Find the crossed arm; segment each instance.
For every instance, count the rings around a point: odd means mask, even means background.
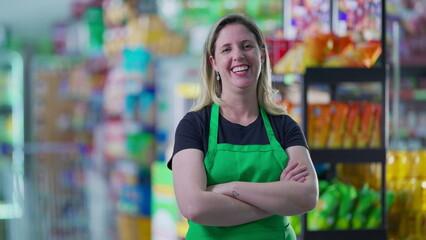
[[[207,181],[203,161],[204,154],[198,149],[188,149],[178,152],[173,158],[173,172],[174,186],[176,197],[180,211],[186,218],[200,224],[212,226],[232,226],[246,223],[262,219],[272,215],[295,215],[304,213],[314,208],[318,198],[318,188],[317,177],[306,147],[294,146],[286,149],[289,159],[289,164],[282,173],[279,181],[266,183],[236,182],[225,183],[207,187]]]

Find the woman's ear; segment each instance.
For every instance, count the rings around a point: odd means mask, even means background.
[[[215,71],[218,72],[215,60],[213,56],[209,56],[209,61]]]
[[[263,46],[263,48],[261,48],[261,60],[262,64],[264,64],[266,59],[266,50]]]

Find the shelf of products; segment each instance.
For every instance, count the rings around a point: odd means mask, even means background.
[[[426,110],[425,104],[426,98],[426,68],[422,67],[415,67],[401,66],[400,73],[400,77],[396,79],[394,75],[392,75],[393,81],[398,81],[399,88],[394,84],[391,85],[391,92],[390,97],[392,106],[390,115],[391,117],[391,127],[392,131],[390,135],[391,139],[391,145],[392,149],[399,150],[405,149],[412,150],[418,150],[426,148],[426,114],[424,114]],[[394,94],[398,94],[396,99]],[[395,92],[395,87],[397,88]]]
[[[382,113],[387,107],[387,91],[386,70],[382,68],[359,69],[355,68],[308,68],[303,81],[302,102],[303,124],[306,136],[311,147],[310,152],[315,165],[326,164],[330,165],[329,171],[338,171],[332,178],[333,179],[345,170],[347,164],[351,168],[358,168],[364,164],[379,164],[380,168],[379,181],[379,192],[370,189],[369,185],[350,187],[357,198],[342,200],[341,204],[352,204],[356,201],[374,201],[381,206],[386,206],[385,170],[386,158],[387,121],[386,116]],[[340,209],[344,206],[336,202],[333,206],[330,202],[319,209],[315,209],[303,218],[304,227],[303,232],[304,239],[358,239],[364,237],[374,237],[374,239],[386,239],[386,224],[385,211],[382,207],[374,209],[375,216],[363,221],[355,220],[356,212],[360,216],[368,214],[353,204],[354,215],[350,217],[336,217],[335,221],[343,219],[352,223],[331,225],[322,221],[325,209]],[[312,87],[321,88],[330,94],[330,103],[321,103],[322,108],[313,109],[314,105],[308,98],[308,93]],[[320,190],[320,202],[325,201],[326,197],[337,198],[336,192],[342,184],[349,190],[347,183],[336,183],[335,180],[330,180],[329,187]],[[347,84],[352,84],[362,88],[369,84],[373,86],[368,88],[371,102],[352,103],[351,96],[355,102],[363,99],[352,92],[355,87]],[[357,107],[357,111],[351,112],[350,108],[351,104]],[[339,196],[349,198],[349,191]],[[346,111],[338,110],[339,106]],[[371,210],[374,205],[369,205]],[[359,142],[365,142],[362,146]],[[348,138],[353,139],[348,142]]]
[[[389,224],[388,239],[422,239],[426,234],[426,158],[426,150],[415,151],[411,150],[407,151],[393,150],[388,152],[387,161],[387,169],[386,184],[389,191],[395,192],[395,203],[389,211]]]
[[[23,155],[24,133],[24,82],[23,78],[24,74],[24,68],[22,56],[16,52],[1,52],[0,55],[0,180],[0,219],[14,219],[22,217],[24,209],[24,188],[23,184],[24,178],[24,162]],[[13,227],[11,222],[9,227]]]
[[[26,166],[26,184],[29,188],[27,196],[28,206],[25,220],[27,224],[33,220],[24,230],[16,233],[26,236],[18,239],[26,239],[32,236],[40,239],[59,238],[90,239],[91,230],[101,225],[102,221],[93,221],[91,213],[95,200],[97,209],[105,207],[108,202],[102,193],[102,188],[94,182],[92,170],[96,164],[91,155],[93,133],[102,114],[102,110],[99,101],[99,90],[103,84],[102,72],[104,64],[99,58],[89,58],[81,56],[44,56],[33,55],[28,63],[30,79],[28,106],[30,110],[27,119],[28,138],[25,146]]]
[[[385,2],[369,0],[358,1],[342,0],[323,0],[321,1],[284,1],[284,31],[281,37],[272,38],[271,51],[273,70],[275,74],[296,73],[304,73],[307,67],[346,67],[369,68],[379,64],[385,66],[384,58],[381,53],[385,52],[383,20]]]
[[[386,12],[389,25],[388,27],[391,34],[395,34],[391,26],[394,22],[398,22],[400,27],[398,35],[400,36],[398,50],[400,57],[401,66],[414,66],[421,67],[426,65],[426,46],[424,43],[426,40],[426,34],[424,30],[426,25],[426,1],[422,0],[412,0],[408,1],[392,0],[387,0],[387,12]]]

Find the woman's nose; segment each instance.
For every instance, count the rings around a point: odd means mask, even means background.
[[[244,57],[243,52],[240,50],[236,50],[234,54],[233,59],[235,61],[239,61],[243,59]]]

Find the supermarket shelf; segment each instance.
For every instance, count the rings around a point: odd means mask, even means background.
[[[307,68],[305,79],[309,79],[309,83],[330,83],[328,84],[347,82],[382,82],[385,78],[386,72],[384,68]]]
[[[0,115],[8,115],[12,113],[12,107],[7,105],[0,105]]]
[[[361,230],[334,230],[312,231],[307,231],[303,234],[305,234],[304,239],[327,240],[333,239],[356,240],[363,239],[386,240],[386,229],[363,229]]]
[[[310,152],[311,157],[314,163],[369,163],[380,162],[384,163],[386,160],[386,149],[325,149],[323,150],[311,149]]]

